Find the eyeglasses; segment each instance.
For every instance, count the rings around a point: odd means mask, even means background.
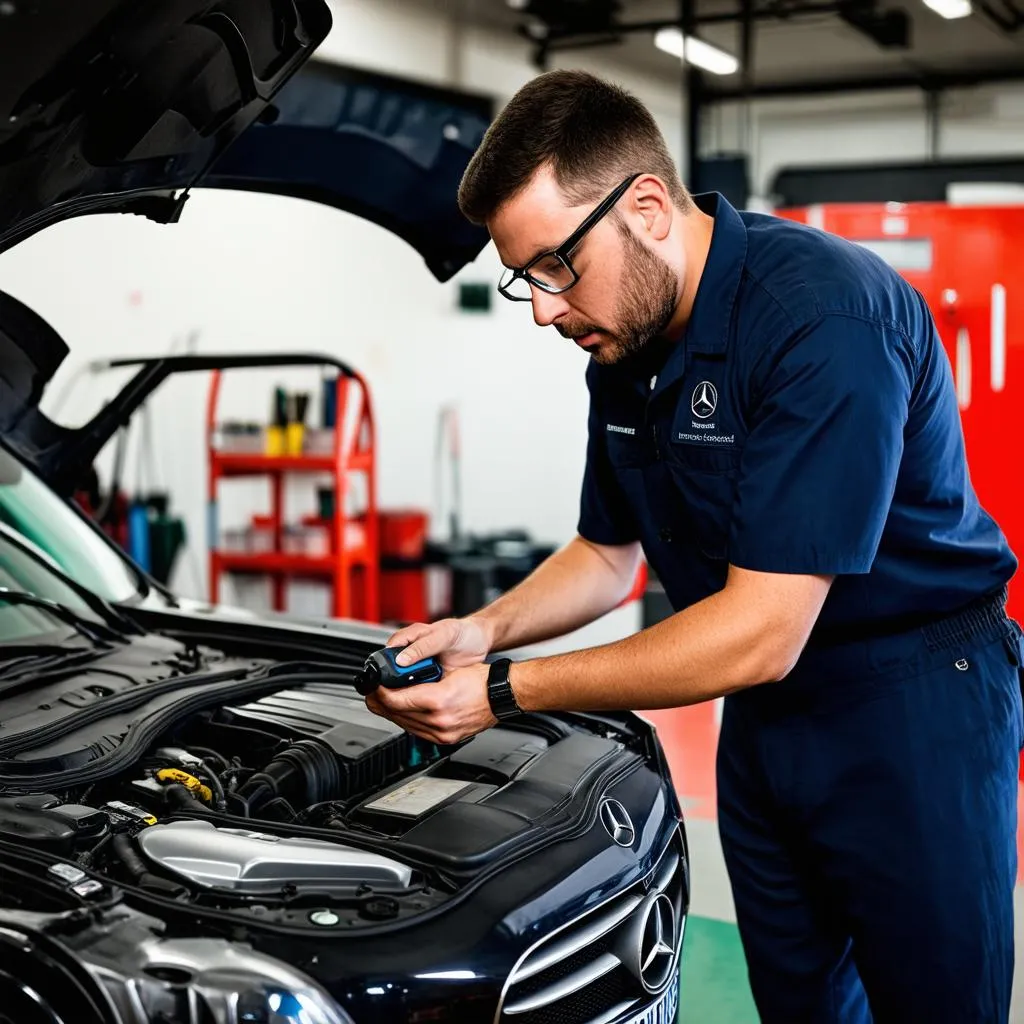
[[[507,268],[498,285],[499,292],[505,297],[513,301],[532,301],[532,285],[550,294],[560,294],[566,292],[578,282],[579,276],[572,264],[571,257],[589,231],[613,208],[632,183],[641,176],[639,172],[627,178],[605,197],[566,240],[556,248],[540,254],[521,268]]]

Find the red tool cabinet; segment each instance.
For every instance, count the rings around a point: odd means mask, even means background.
[[[952,367],[958,395],[971,477],[982,504],[998,521],[1020,561],[1024,564],[1024,497],[1019,465],[1024,429],[1024,206],[958,206],[941,203],[833,204],[775,211],[780,215],[804,222],[873,248],[922,293],[931,308]],[[1020,573],[1010,584],[1009,613],[1024,623],[1024,574]]]
[[[345,366],[335,381],[336,420],[329,449],[322,453],[280,454],[225,452],[217,443],[220,421],[218,409],[223,370],[212,372],[206,415],[208,462],[208,486],[210,601],[217,604],[222,574],[270,576],[274,611],[286,611],[286,581],[292,578],[317,578],[330,582],[332,617],[380,622],[380,517],[377,504],[376,477],[376,427],[369,387],[364,378]],[[270,536],[269,550],[250,553],[224,550],[217,525],[220,487],[224,480],[242,478],[265,478],[270,484],[270,515],[254,517]],[[325,528],[328,550],[318,554],[287,551],[284,544],[286,478],[295,475],[318,477],[330,483],[334,496],[330,515],[306,520]],[[364,505],[356,514],[347,510],[347,497],[360,482]],[[354,430],[348,430],[350,417],[354,422]]]

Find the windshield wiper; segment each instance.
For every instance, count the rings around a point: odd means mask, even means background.
[[[94,643],[103,644],[115,641],[123,641],[127,638],[110,626],[87,618],[64,604],[29,592],[0,587],[0,602],[15,605],[22,605],[38,608],[65,622]]]
[[[28,557],[38,564],[72,590],[101,618],[114,627],[118,627],[129,632],[137,632],[137,628],[129,617],[67,573],[24,536],[0,520],[0,535]]]
[[[77,668],[104,657],[109,649],[75,647],[61,649],[56,653],[19,657],[9,662],[0,663],[0,694],[6,696],[14,691],[27,686],[34,686],[49,679],[58,674],[64,674],[72,668]]]

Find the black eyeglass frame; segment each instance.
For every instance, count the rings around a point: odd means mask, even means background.
[[[498,292],[511,301],[532,301],[532,295],[522,296],[510,294],[508,290],[519,278],[549,294],[563,294],[578,283],[579,276],[572,264],[570,257],[592,228],[610,212],[632,184],[644,172],[638,172],[628,177],[613,189],[557,248],[540,253],[527,264],[519,268],[506,268],[512,271],[511,276],[504,282],[504,275],[498,285]],[[538,280],[528,273],[531,268],[541,261],[552,257],[556,258],[570,273],[572,280],[564,287],[554,287]]]

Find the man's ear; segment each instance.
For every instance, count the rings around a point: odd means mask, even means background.
[[[644,230],[654,241],[662,241],[669,233],[675,211],[667,186],[656,174],[643,174],[633,185],[630,190],[632,212],[642,220]]]

